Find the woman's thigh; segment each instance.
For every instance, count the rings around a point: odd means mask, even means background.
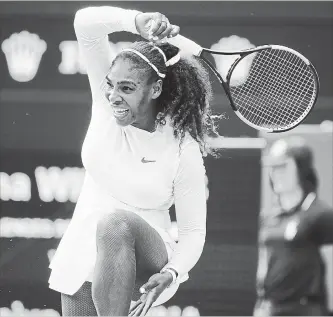
[[[104,231],[108,230],[106,227],[108,224],[125,224],[131,235],[134,239],[134,245],[136,264],[136,283],[133,295],[133,299],[137,299],[140,295],[138,291],[141,286],[148,281],[150,276],[160,271],[168,262],[168,253],[164,242],[159,233],[149,224],[142,218],[133,212],[120,210],[117,210],[112,213],[107,215],[99,220],[103,223],[100,227]],[[113,225],[108,225],[111,229]]]
[[[92,299],[91,286],[91,282],[85,282],[77,292],[73,295],[61,294],[62,316],[98,316]]]

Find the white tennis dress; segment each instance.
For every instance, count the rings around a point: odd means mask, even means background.
[[[90,7],[77,11],[74,24],[81,56],[84,60],[91,88],[93,101],[91,122],[82,149],[82,161],[86,171],[83,186],[71,221],[50,264],[52,270],[49,282],[50,288],[72,296],[86,280],[90,282],[96,259],[96,229],[98,221],[104,213],[111,213],[116,209],[132,211],[143,218],[160,234],[168,250],[169,261],[166,267],[171,267],[179,272],[177,283],[165,290],[154,304],[156,306],[168,300],[176,291],[180,283],[188,278],[188,273],[196,263],[201,255],[205,241],[206,225],[205,169],[198,143],[188,133],[180,149],[178,140],[173,137],[173,130],[169,124],[151,133],[132,126],[121,127],[116,122],[109,104],[102,91],[102,86],[111,64],[108,38],[108,34],[119,31],[137,32],[135,25],[135,16],[140,12],[113,7]],[[168,233],[171,223],[168,209],[175,203],[179,240],[177,244]],[[187,43],[188,39],[178,36],[179,43]]]

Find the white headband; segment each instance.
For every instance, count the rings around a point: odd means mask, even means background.
[[[139,56],[140,57],[150,65],[155,71],[158,75],[159,77],[164,78],[165,78],[165,74],[160,73],[155,65],[149,61],[149,59],[141,53],[136,50],[132,49],[124,49],[121,51],[126,51],[131,52]]]
[[[153,47],[156,49],[160,52],[163,57],[166,67],[171,66],[177,63],[180,59],[180,54],[179,52],[173,57],[168,60],[167,59],[165,53],[164,54],[163,50],[156,46]]]
[[[165,74],[160,73],[157,68],[148,58],[138,51],[133,49],[128,48],[126,49],[121,50],[131,52],[135,54],[141,58],[149,64],[154,70],[158,75],[159,77],[164,78],[165,78]],[[160,47],[155,46],[153,47],[155,48],[162,54],[166,67],[171,66],[177,63],[180,59],[180,54],[179,52],[173,57],[168,60],[167,61],[165,53],[159,48]]]
[[[161,54],[163,57],[165,64],[167,61],[167,59],[165,53],[164,54],[163,50],[156,46],[153,46],[153,48],[158,50]]]
[[[177,63],[180,59],[180,54],[178,51],[178,53],[167,61],[166,61],[165,65],[167,66],[165,67],[171,66]]]

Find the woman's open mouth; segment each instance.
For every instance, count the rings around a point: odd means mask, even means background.
[[[123,119],[129,112],[129,109],[117,109],[113,108],[113,112],[115,117],[119,119]]]

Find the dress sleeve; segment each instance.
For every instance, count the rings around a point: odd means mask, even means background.
[[[99,7],[88,7],[77,11],[74,21],[74,27],[79,47],[80,55],[86,68],[92,94],[93,102],[104,96],[101,90],[104,82],[105,77],[111,65],[112,59],[112,52],[110,52],[110,48],[108,40],[108,34],[124,31],[129,32],[134,34],[138,34],[135,23],[135,18],[141,11],[124,9],[118,7],[104,6]],[[187,54],[191,54],[198,55],[201,51],[201,47],[191,40],[178,34],[175,38],[167,40],[172,44],[180,48],[181,51]]]
[[[104,96],[101,89],[105,78],[111,65],[112,59],[112,54],[108,39],[108,34],[124,31],[130,32],[134,34],[138,34],[135,24],[135,18],[139,11],[133,10],[128,10],[116,7],[104,6],[100,7],[88,7],[77,11],[74,21],[74,27],[79,47],[79,52],[85,66],[89,80],[93,102]]]
[[[202,253],[205,241],[206,231],[206,219],[207,209],[206,200],[205,169],[198,142],[192,141],[184,147],[180,155],[180,160],[178,169],[174,183],[174,191],[176,215],[178,228],[178,243],[169,262],[165,267],[175,269],[178,273],[179,278],[190,271],[195,265],[199,259]]]

